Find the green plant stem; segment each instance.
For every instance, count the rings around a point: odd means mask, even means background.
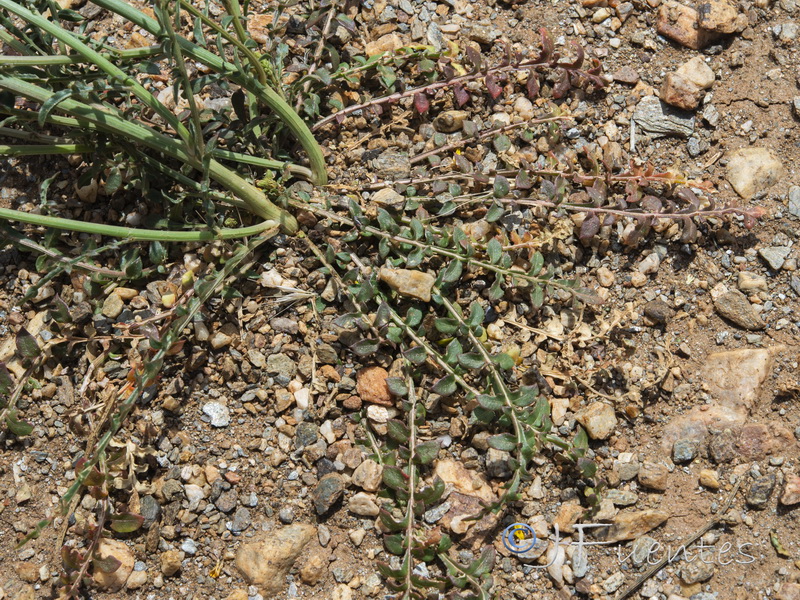
[[[179,231],[151,230],[92,223],[64,218],[40,215],[9,209],[0,208],[0,219],[21,222],[56,229],[67,230],[84,233],[111,236],[123,239],[142,241],[178,242],[207,241],[221,239],[234,239],[256,235],[277,225],[275,221],[265,221],[256,225],[241,228],[183,232]]]
[[[185,0],[180,0],[181,7],[189,13],[198,18],[201,22],[234,46],[246,56],[256,74],[256,77],[261,84],[267,85],[267,77],[262,65],[257,55],[250,49],[245,46],[243,42],[238,39],[216,23],[201,11]]]
[[[32,12],[11,0],[0,0],[1,7],[45,31],[74,50],[89,62],[95,65],[115,80],[129,87],[139,100],[162,117],[175,131],[186,144],[190,143],[191,137],[189,132],[173,113],[160,102],[134,78],[127,74],[102,55],[85,44],[73,35],[53,22],[38,14]]]
[[[194,95],[180,46],[177,41],[177,36],[171,22],[170,15],[167,7],[169,0],[159,0],[159,8],[156,12],[162,28],[170,41],[170,48],[174,64],[180,78],[184,95],[189,107],[193,126],[192,136],[195,143],[187,145],[194,158],[202,162],[205,155],[205,145],[200,114]],[[179,24],[180,21],[180,13],[177,7],[175,17]],[[204,178],[208,174],[203,172]]]
[[[26,56],[16,56],[0,55],[0,67],[15,67],[26,66],[39,67],[74,64],[79,64],[87,62],[86,58],[80,54],[68,54],[66,55]],[[118,49],[108,46],[104,47],[115,53],[114,60],[126,60],[151,57],[164,51],[160,45],[141,48],[125,49]]]
[[[184,145],[170,137],[166,136],[146,127],[120,118],[115,115],[71,99],[65,99],[59,105],[59,109],[75,117],[78,125],[82,128],[104,131],[141,144],[189,164],[198,171],[203,171],[203,165],[186,152]],[[261,191],[218,162],[212,159],[208,165],[210,177],[247,203],[250,211],[266,220],[278,221],[285,232],[291,234],[297,231],[298,225],[293,216],[271,203]],[[6,89],[22,96],[42,103],[52,96],[52,92],[15,78],[0,75],[0,89]]]
[[[313,182],[318,185],[324,185],[328,182],[325,160],[320,147],[307,125],[279,93],[267,86],[260,84],[257,79],[238,69],[235,65],[181,37],[178,41],[186,55],[220,73],[224,73],[234,82],[251,91],[275,113],[281,121],[285,123],[301,144],[308,156],[313,174]],[[154,35],[161,35],[158,23],[122,0],[96,0],[95,4],[121,16]],[[5,3],[10,0],[0,0]]]
[[[53,155],[62,154],[78,154],[91,152],[95,149],[92,146],[80,144],[64,144],[42,145],[0,145],[0,155],[13,156]]]
[[[416,485],[416,466],[415,462],[416,450],[416,411],[417,397],[415,391],[414,382],[410,372],[408,361],[406,361],[405,368],[407,375],[407,382],[409,393],[409,404],[408,419],[409,437],[408,446],[409,450],[408,465],[408,492],[409,496],[407,501],[405,518],[406,522],[406,543],[405,556],[403,562],[405,569],[405,580],[404,585],[405,589],[404,598],[409,598],[414,586],[412,579],[413,571],[412,558],[412,552],[414,548],[415,503]]]

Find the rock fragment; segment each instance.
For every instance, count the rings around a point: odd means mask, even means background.
[[[379,273],[379,279],[388,285],[399,294],[426,302],[430,302],[431,298],[431,293],[435,280],[433,275],[419,271],[404,269],[393,269],[382,267]]]
[[[767,149],[758,147],[750,147],[737,150],[728,156],[727,178],[734,190],[744,199],[748,199],[758,193],[767,189],[779,181],[785,174],[785,170],[781,162]]]
[[[607,439],[614,430],[617,424],[614,408],[605,403],[600,402],[596,402],[579,411],[576,416],[577,421],[585,428],[590,438],[595,439]]]
[[[742,328],[751,331],[755,331],[764,329],[765,325],[760,316],[756,313],[746,296],[737,290],[731,290],[721,295],[714,299],[714,304],[715,308],[720,315]]]
[[[260,540],[249,542],[240,546],[237,552],[235,562],[236,566],[249,583],[258,586],[265,597],[284,593],[286,585],[285,580],[286,576],[305,547],[315,534],[316,530],[311,524],[298,524],[285,527],[279,530],[264,535]]]

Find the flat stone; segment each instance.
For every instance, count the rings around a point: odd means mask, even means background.
[[[419,271],[406,269],[391,269],[386,267],[382,267],[379,272],[379,279],[401,295],[417,299],[426,302],[430,302],[431,298],[431,291],[435,281],[435,277],[433,275]]]
[[[788,196],[788,209],[791,215],[796,217],[800,217],[800,186],[794,186],[790,188]],[[798,118],[800,118],[800,107],[798,110]],[[798,106],[800,106],[800,98],[798,98]]]
[[[404,46],[401,36],[395,33],[390,33],[380,37],[376,41],[368,42],[365,46],[365,52],[367,56],[374,56],[386,52],[392,52]]]
[[[599,536],[603,541],[613,542],[636,539],[662,524],[669,518],[669,514],[662,511],[651,509],[645,510],[619,513],[614,519],[611,525],[606,529],[599,528]]]
[[[401,210],[405,204],[406,198],[391,188],[386,187],[380,190],[375,193],[372,198],[373,202],[379,205],[396,210]]]
[[[771,371],[773,360],[773,352],[765,349],[740,349],[709,354],[705,362],[702,380],[708,383],[711,397],[724,406],[739,410],[749,411],[757,399],[761,386]],[[776,351],[780,348],[772,348]]]
[[[229,345],[232,341],[232,337],[220,331],[212,333],[209,339],[210,344],[214,350],[218,350]]]
[[[162,553],[159,558],[161,572],[164,576],[171,577],[180,571],[182,562],[185,557],[185,553],[182,551],[171,549],[173,550],[168,550]]]
[[[718,490],[721,486],[718,474],[716,471],[709,469],[704,469],[700,471],[698,479],[699,483],[703,486],[713,490]]]
[[[640,79],[638,72],[629,66],[623,66],[623,67],[614,72],[612,76],[615,81],[631,85],[635,85]]]
[[[604,498],[611,501],[616,506],[630,506],[636,504],[639,495],[632,491],[615,489],[609,489],[604,493]]]
[[[286,384],[297,374],[297,362],[293,360],[285,354],[280,353],[278,354],[271,355],[267,358],[266,365],[267,372],[281,377],[286,380]]]
[[[709,454],[712,460],[716,464],[724,464],[733,460],[739,454],[736,450],[736,439],[734,434],[730,429],[726,429],[718,434],[714,435],[709,442]]]
[[[240,532],[245,530],[252,524],[252,517],[250,511],[245,507],[240,506],[234,514],[233,519],[230,525],[230,530],[233,532]]]
[[[764,191],[779,181],[785,174],[785,170],[781,162],[767,149],[756,147],[747,147],[732,152],[728,157],[727,178],[734,189],[742,198],[748,199],[759,192]]]
[[[246,543],[240,546],[236,554],[235,564],[249,584],[257,585],[263,595],[269,597],[284,593],[287,585],[285,579],[295,562],[311,539],[316,535],[316,528],[308,524],[295,524],[266,534],[259,540]]]
[[[746,460],[758,460],[792,445],[792,433],[780,424],[746,423],[741,430],[736,445],[737,452]]]
[[[643,310],[646,317],[659,324],[666,324],[672,316],[674,312],[670,305],[660,299],[656,299],[646,303]]]
[[[715,75],[702,56],[697,56],[682,64],[675,72],[676,74],[703,90],[711,88],[715,80]]]
[[[633,543],[632,546],[631,560],[635,566],[639,566],[645,563],[649,558],[651,550],[659,544],[654,538],[645,535],[636,539]]]
[[[203,407],[203,413],[208,416],[213,427],[222,428],[227,427],[230,423],[230,411],[228,407],[218,402],[208,402]]]
[[[348,503],[348,510],[353,513],[360,516],[373,517],[377,516],[380,512],[380,508],[376,503],[372,495],[362,492],[358,492],[352,496]]]
[[[792,247],[773,246],[775,247],[768,247],[759,249],[759,254],[769,265],[772,270],[776,271],[780,270],[789,254],[791,253]]]
[[[763,291],[767,291],[767,281],[765,277],[759,274],[746,271],[739,271],[737,286],[742,292]]]
[[[594,402],[594,403],[580,410],[576,415],[576,419],[586,430],[590,438],[595,439],[607,439],[615,429],[617,424],[614,408],[608,404],[601,402]]]
[[[367,491],[374,492],[379,490],[382,480],[383,466],[371,459],[366,459],[357,466],[353,473],[352,478],[353,484]]]
[[[452,133],[461,130],[464,122],[469,116],[469,112],[458,110],[451,110],[440,113],[433,121],[433,125],[437,132]]]
[[[407,153],[402,152],[392,149],[383,152],[376,158],[372,162],[372,167],[380,177],[391,179],[395,179],[409,176],[411,168],[410,158]]]
[[[337,473],[329,473],[320,479],[315,488],[312,494],[313,501],[316,512],[320,516],[328,512],[333,505],[340,499],[346,486],[343,477]]]
[[[753,331],[761,330],[765,328],[765,324],[753,308],[746,296],[737,290],[731,290],[721,295],[714,299],[714,306],[718,313],[723,317],[746,330]]]
[[[694,131],[695,122],[693,114],[670,107],[655,96],[645,96],[636,106],[633,117],[635,124],[645,132],[655,137],[672,136],[688,138]]]
[[[786,477],[784,486],[780,501],[781,504],[787,506],[794,505],[800,503],[800,476],[793,474],[788,474]]]
[[[776,486],[776,476],[773,472],[768,474],[755,478],[750,487],[746,495],[745,499],[748,505],[752,508],[761,510],[765,508]]]

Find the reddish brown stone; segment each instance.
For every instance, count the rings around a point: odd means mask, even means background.
[[[357,374],[357,393],[363,402],[387,406],[393,406],[394,403],[386,381],[389,375],[384,368],[376,366],[369,366],[359,370]]]

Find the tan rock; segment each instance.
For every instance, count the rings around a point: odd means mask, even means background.
[[[352,496],[348,503],[348,510],[359,516],[374,517],[380,513],[380,508],[376,503],[373,496],[364,492],[358,492]]]
[[[662,511],[652,509],[642,510],[643,511],[623,512],[618,514],[608,529],[600,529],[599,537],[605,541],[614,542],[626,540],[631,540],[641,536],[662,524],[669,518],[669,514]]]
[[[460,461],[448,460],[438,460],[435,467],[435,475],[439,477],[445,484],[450,484],[458,491],[466,495],[474,496],[490,503],[495,501],[497,497],[483,477],[479,474],[473,471],[466,469]]]
[[[574,531],[573,526],[580,518],[584,511],[583,507],[576,501],[572,502],[566,502],[561,505],[553,524],[558,526],[560,532],[567,533],[571,533]]]
[[[458,131],[462,128],[464,121],[468,118],[469,114],[468,112],[459,110],[449,110],[441,113],[434,119],[433,124],[434,127],[437,131],[445,133],[452,133]]]
[[[707,382],[712,399],[725,406],[738,410],[749,411],[753,406],[757,398],[761,386],[770,372],[773,360],[773,352],[765,349],[741,349],[710,354],[706,359],[703,371],[702,381]]]
[[[800,503],[800,476],[793,474],[788,474],[786,478],[782,494],[780,498],[780,504],[788,506]]]
[[[726,0],[709,0],[711,1],[702,2],[697,6],[698,18],[698,23],[701,28],[705,30],[725,34],[729,34],[743,31],[749,23],[745,14],[740,15],[737,6]]]
[[[683,64],[674,72],[679,76],[692,83],[703,90],[708,89],[712,86],[715,80],[715,75],[713,71],[701,56],[696,56]]]
[[[138,589],[142,587],[147,583],[148,579],[147,571],[133,571],[128,578],[126,584],[126,589],[131,590]]]
[[[164,576],[171,577],[180,571],[182,562],[185,557],[185,553],[183,551],[175,550],[167,550],[160,555],[160,566],[161,572]]]
[[[784,582],[781,585],[775,597],[776,600],[800,600],[800,584]]]
[[[315,585],[324,578],[327,572],[331,553],[329,549],[324,548],[317,543],[306,553],[306,557],[299,571],[300,578],[303,583],[307,585]]]
[[[265,596],[283,593],[285,586],[285,577],[310,540],[316,535],[316,528],[309,524],[298,524],[285,527],[279,530],[267,533],[258,540],[246,543],[239,547],[235,561],[236,566],[248,582],[259,587]]]
[[[117,569],[110,573],[106,573],[98,569],[94,570],[93,578],[98,587],[106,591],[113,592],[119,591],[125,584],[128,578],[132,574],[134,563],[134,555],[125,543],[119,540],[105,538],[100,541],[98,552],[101,559],[112,557],[119,561],[120,565]]]
[[[249,597],[246,590],[240,589],[234,589],[224,600],[248,600]]]
[[[666,103],[684,110],[693,110],[699,105],[704,93],[702,89],[690,81],[682,77],[676,73],[669,73],[664,79],[659,94],[660,99]]]
[[[393,269],[382,267],[379,272],[379,279],[401,295],[417,299],[426,302],[430,302],[431,298],[431,291],[435,281],[435,276],[419,271],[404,269]]]
[[[365,52],[368,56],[372,56],[386,52],[392,52],[404,46],[401,36],[395,33],[390,33],[380,37],[376,40],[367,43],[365,47]]]
[[[668,483],[669,471],[665,465],[653,462],[644,461],[641,466],[638,475],[639,483],[646,487],[659,491],[666,491]]]
[[[699,483],[705,487],[713,490],[717,490],[721,487],[718,475],[716,471],[709,469],[702,469],[699,474]]]
[[[757,193],[767,189],[784,177],[786,172],[781,162],[768,149],[756,147],[746,147],[732,152],[728,157],[727,178],[733,188],[741,197],[748,199]]]
[[[381,488],[383,466],[370,459],[366,459],[358,465],[353,473],[352,479],[353,484],[367,491],[374,492]]]
[[[672,0],[668,0],[660,6],[657,17],[657,29],[658,33],[673,40],[686,47],[696,50],[704,48],[713,38],[713,34],[698,27],[698,13],[695,9]]]
[[[601,402],[596,402],[581,410],[576,415],[576,419],[586,430],[590,438],[595,439],[607,439],[614,430],[617,424],[614,408],[608,404]]]
[[[385,368],[375,366],[368,366],[360,369],[357,373],[357,393],[363,402],[393,407],[394,403],[386,381],[389,375]]]

